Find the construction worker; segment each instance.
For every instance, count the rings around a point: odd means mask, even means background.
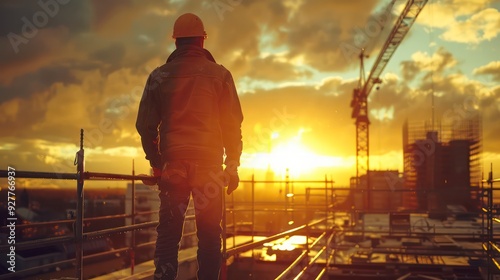
[[[218,279],[221,262],[221,236],[222,198],[225,186],[229,195],[237,188],[239,183],[238,170],[242,148],[241,124],[243,119],[240,103],[231,73],[222,66],[217,64],[210,52],[203,48],[206,34],[202,20],[191,12],[179,16],[173,27],[173,36],[175,40],[176,48],[163,65],[152,71],[147,81],[139,107],[136,125],[146,156],[149,161],[155,176],[160,177],[158,181],[160,202],[159,221],[154,261],[156,268],[153,279],[176,279],[178,271],[178,253],[187,206],[191,195],[194,202],[198,242],[197,258],[198,264],[198,279]],[[149,184],[157,182],[144,181]]]

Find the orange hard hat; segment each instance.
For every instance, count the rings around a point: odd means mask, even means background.
[[[193,37],[203,37],[205,38],[207,34],[206,34],[202,20],[194,14],[190,13],[186,13],[178,17],[174,24],[173,33],[172,38]]]

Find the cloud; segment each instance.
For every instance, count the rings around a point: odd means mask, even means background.
[[[70,57],[70,49],[65,47],[69,40],[69,30],[65,27],[56,27],[38,30],[38,35],[34,37],[25,45],[19,46],[19,53],[15,54],[12,45],[7,37],[0,37],[0,85],[9,86],[11,82],[17,78],[22,78],[27,74],[33,73],[45,68],[50,68],[53,64]]]
[[[429,2],[420,15],[418,21],[422,25],[442,30],[441,39],[452,42],[477,44],[483,41],[489,41],[496,37],[500,31],[500,12],[496,8],[488,7],[495,1],[489,0],[470,1],[462,0],[444,0],[446,1]]]
[[[380,24],[379,18],[370,17],[374,6],[366,6],[361,10],[357,9],[358,2],[340,3],[319,1],[297,2],[268,1],[264,2],[230,2],[222,14],[213,1],[173,1],[125,1],[120,3],[96,1],[59,5],[58,12],[44,25],[37,29],[37,34],[25,45],[20,45],[20,55],[13,55],[12,47],[7,37],[0,37],[0,45],[2,66],[0,72],[0,91],[9,93],[1,95],[3,100],[35,94],[32,86],[38,76],[55,67],[65,75],[54,75],[41,81],[44,85],[39,91],[44,89],[53,82],[63,82],[76,70],[100,69],[102,75],[106,76],[122,68],[136,69],[138,74],[143,74],[141,68],[145,63],[153,60],[160,64],[165,61],[173,47],[173,41],[170,37],[172,25],[178,14],[187,11],[194,11],[202,17],[209,35],[206,45],[218,61],[230,69],[235,77],[253,76],[273,81],[294,80],[309,74],[307,70],[297,68],[297,63],[306,64],[312,68],[332,71],[344,69],[357,65],[357,60],[346,60],[346,55],[339,46],[344,43],[359,47],[355,37],[361,35],[366,38],[365,29],[375,24]],[[4,28],[3,34],[10,32],[21,32],[23,22],[17,19],[29,17],[44,9],[35,2],[23,1],[4,5],[12,20]],[[270,54],[264,57],[260,54],[273,49],[286,50],[281,54]],[[263,69],[262,65],[275,65],[274,70]],[[350,12],[357,13],[356,20],[349,16]],[[148,65],[149,72],[158,65]],[[269,40],[262,42],[263,36],[268,36]],[[27,80],[33,81],[28,83],[18,82]]]
[[[495,82],[500,82],[500,61],[491,61],[486,65],[476,68],[473,70],[473,74],[478,75],[484,75],[491,76]]]
[[[68,58],[75,54],[69,47],[72,38],[89,30],[89,23],[88,2],[51,0],[45,1],[28,1],[23,0],[12,2],[1,2],[0,17],[2,21],[0,29],[0,84],[8,85],[13,79],[46,67],[63,57]]]
[[[372,15],[376,2],[351,1],[347,3],[333,1],[329,2],[321,1],[307,1],[302,4],[295,15],[289,20],[287,28],[287,37],[282,39],[290,48],[290,56],[304,55],[304,62],[320,70],[338,71],[347,69],[357,64],[357,56],[362,48],[368,43],[376,40],[381,32],[370,32],[370,30],[376,30],[386,23],[382,20],[387,17],[377,17]],[[363,5],[363,9],[358,9],[359,5]],[[357,17],[351,17],[354,13]]]
[[[25,170],[47,172],[74,172],[75,168],[73,163],[75,154],[78,147],[76,140],[74,145],[67,142],[47,141],[33,138],[29,139],[14,138],[8,137],[2,137],[3,147],[10,146],[15,148],[9,149],[0,149],[0,158],[4,164],[12,166],[18,170]]]
[[[104,79],[99,70],[85,71],[73,74],[79,79],[80,84],[68,84],[56,83],[29,98],[16,98],[0,104],[0,108],[4,113],[0,118],[0,125],[11,128],[0,131],[0,137],[17,137],[27,139],[36,138],[48,141],[69,141],[78,137],[80,127],[85,130],[87,139],[86,146],[94,148],[99,146],[108,148],[118,145],[135,145],[140,142],[136,134],[122,132],[124,131],[135,132],[135,119],[138,105],[141,97],[147,74],[139,75],[134,74],[130,69],[125,68],[111,74]]]
[[[294,67],[293,62],[287,61],[283,61],[282,57],[274,55],[270,55],[266,57],[258,59],[253,59],[251,64],[246,72],[244,73],[253,79],[262,80],[267,80],[275,82],[295,80],[308,75],[309,71],[304,69],[300,69],[299,67]]]
[[[433,27],[445,28],[455,23],[458,18],[466,17],[478,12],[492,4],[496,0],[477,0],[473,1],[461,0],[444,0],[440,1],[429,1],[419,17],[419,20],[421,24]]]
[[[2,100],[19,96],[24,97],[26,92],[34,93],[28,83],[24,84],[18,81],[33,81],[32,76],[37,77],[41,75],[46,78],[43,82],[49,85],[59,75],[53,75],[49,77],[43,73],[56,67],[62,73],[77,70],[100,69],[104,75],[108,74],[123,67],[137,68],[153,58],[161,57],[164,62],[169,53],[164,46],[173,45],[173,41],[167,41],[168,24],[161,24],[165,19],[165,15],[153,14],[149,12],[153,5],[140,3],[122,5],[97,4],[101,1],[92,4],[78,1],[72,1],[68,4],[60,7],[58,13],[51,17],[48,24],[36,28],[36,34],[30,37],[26,44],[20,44],[16,53],[10,40],[7,36],[0,37],[0,56],[1,60],[0,75],[0,85],[7,89],[20,89],[21,94],[17,95],[12,92],[6,95],[2,94]],[[15,14],[29,16],[42,9],[32,1],[30,3],[10,5]],[[15,21],[5,27],[5,32],[18,33],[22,36],[22,20],[18,25]],[[100,11],[102,5],[107,7],[102,9],[119,10],[112,16],[108,13],[98,14],[96,10]],[[124,24],[121,20],[125,20],[128,25]]]
[[[262,49],[262,39],[266,36],[265,48],[283,49],[287,51],[285,56],[289,61],[301,57],[304,63],[322,71],[338,71],[347,69],[358,65],[357,56],[361,48],[373,41],[381,34],[377,29],[386,24],[391,16],[384,15],[385,11],[376,10],[377,2],[355,1],[344,2],[332,1],[318,1],[243,1],[225,12],[222,20],[215,15],[207,12],[202,14],[207,20],[208,39],[206,44],[210,48],[213,41],[217,48],[213,50],[215,56],[231,69],[235,69],[235,74],[243,76],[247,74],[239,71],[241,64],[258,58],[260,52],[267,51]],[[236,50],[238,56],[233,55]],[[362,5],[363,9],[358,8]]]
[[[67,84],[77,83],[78,82],[73,73],[63,66],[47,66],[34,72],[28,73],[21,77],[16,78],[7,86],[0,85],[0,102],[14,98],[27,98],[34,94],[46,91],[49,88],[54,84],[58,83]]]
[[[20,0],[16,1],[3,2],[1,5],[0,16],[2,20],[0,27],[0,36],[6,36],[10,33],[14,33],[28,38],[31,31],[36,34],[37,30],[46,29],[53,29],[61,26],[65,26],[73,32],[77,33],[81,31],[85,31],[89,26],[89,3],[78,1],[56,0],[38,1]],[[32,31],[29,27],[34,27]]]
[[[426,52],[416,51],[411,57],[412,61],[404,61],[401,66],[402,66],[402,70],[403,76],[406,80],[410,80],[414,79],[417,74],[424,72],[432,73],[437,72],[442,73],[447,70],[457,65],[457,61],[450,52],[440,46],[434,53],[430,55]]]
[[[464,43],[472,43],[477,44],[483,41],[488,41],[496,37],[500,31],[500,12],[492,7],[481,11],[473,15],[468,19],[463,21],[459,21],[452,25],[442,34],[442,38],[448,41]]]
[[[326,95],[332,95],[336,96],[349,93],[354,87],[354,81],[344,81],[341,77],[337,76],[333,76],[335,77],[329,77],[322,80],[322,81],[314,88],[320,90],[322,92]]]

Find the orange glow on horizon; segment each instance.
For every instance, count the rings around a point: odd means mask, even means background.
[[[314,171],[315,169],[323,167],[339,167],[344,165],[344,161],[341,157],[337,157],[321,155],[316,154],[308,148],[305,144],[301,142],[301,136],[306,130],[301,128],[296,136],[286,140],[280,139],[279,133],[273,133],[270,148],[268,153],[262,152],[248,155],[247,159],[242,163],[242,167],[261,170],[271,169],[277,176],[284,176],[288,172],[289,176],[297,177]]]

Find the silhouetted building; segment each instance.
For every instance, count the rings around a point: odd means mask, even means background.
[[[356,186],[355,177],[351,181],[351,189],[353,189],[353,203],[355,209],[360,210],[385,211],[391,210],[394,211],[399,209],[402,204],[402,194],[403,182],[397,170],[370,170],[368,172],[369,176],[365,175],[360,176],[358,188]],[[370,180],[369,184],[366,183]]]
[[[459,120],[455,119],[451,124],[438,124],[435,129],[430,123],[418,124],[411,124],[405,123],[403,131],[404,169],[405,185],[404,208],[433,212],[445,212],[447,205],[461,205],[470,209],[475,206],[475,194],[474,190],[478,189],[481,177],[480,171],[481,133],[480,117],[477,115]]]

